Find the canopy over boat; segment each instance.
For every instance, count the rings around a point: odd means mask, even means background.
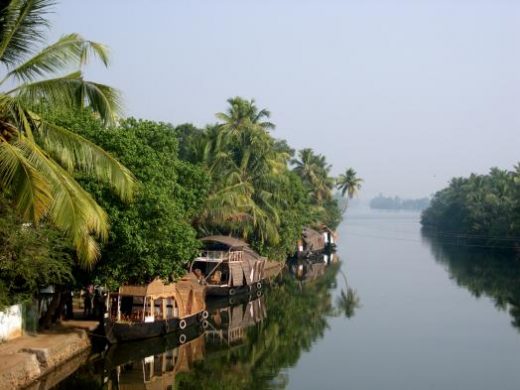
[[[129,285],[121,286],[117,295],[121,296],[145,297],[153,301],[163,299],[173,298],[176,302],[179,309],[179,317],[182,318],[204,310],[205,308],[205,299],[204,286],[200,285],[196,277],[190,273],[179,280],[175,282],[167,284],[162,280],[158,278],[145,285]]]
[[[302,238],[305,245],[305,249],[310,250],[322,250],[325,245],[325,241],[323,235],[319,232],[306,226],[303,230]]]
[[[221,235],[213,235],[215,236],[210,236],[202,238],[201,241],[206,244],[216,243],[217,244],[221,244],[228,247],[229,250],[241,250],[245,248],[249,248],[249,245],[245,242],[241,240],[234,237]]]

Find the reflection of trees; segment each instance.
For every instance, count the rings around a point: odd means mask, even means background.
[[[336,300],[336,306],[337,314],[344,314],[346,318],[351,318],[355,315],[355,310],[360,307],[360,299],[355,290],[349,286],[345,273],[340,269],[339,272],[343,277],[346,293],[344,289],[341,290],[339,295]]]
[[[281,373],[282,369],[295,365],[299,359],[302,352],[310,350],[314,342],[323,336],[328,327],[327,316],[334,314],[335,310],[332,301],[331,292],[340,264],[334,264],[328,267],[324,275],[320,278],[308,283],[301,289],[297,281],[289,275],[285,275],[278,286],[269,290],[266,294],[267,317],[261,324],[249,328],[243,345],[230,348],[215,347],[210,345],[206,346],[207,355],[205,360],[199,364],[190,372],[178,376],[178,388],[238,389],[285,388],[288,382],[287,376]]]
[[[513,319],[511,324],[520,331],[520,261],[509,253],[499,253],[492,251],[453,245],[445,242],[438,237],[423,232],[423,237],[430,245],[432,253],[438,262],[446,265],[449,272],[458,285],[466,288],[476,297],[487,296],[493,299],[496,307],[502,310],[508,310]]]
[[[294,366],[300,358],[302,353],[310,350],[316,341],[323,337],[328,325],[328,317],[339,315],[352,316],[359,302],[356,294],[348,285],[344,273],[345,287],[337,302],[333,302],[332,290],[336,288],[336,278],[340,269],[340,263],[334,263],[319,270],[319,277],[306,278],[304,283],[288,273],[284,275],[260,299],[265,301],[266,316],[261,315],[261,321],[253,322],[245,331],[245,336],[238,338],[236,342],[229,344],[215,341],[209,337],[206,339],[204,360],[189,365],[190,372],[178,372],[175,377],[175,388],[190,389],[281,389],[287,387],[289,381],[288,376],[284,369]],[[119,375],[113,368],[117,366],[126,367],[127,374],[136,371],[129,368],[133,365],[139,366],[145,357],[161,355],[165,351],[174,350],[179,336],[171,335],[166,337],[145,340],[141,342],[121,344],[105,353],[104,359],[90,362],[61,384],[59,389],[107,389],[118,381]],[[213,321],[209,321],[219,329],[228,330],[229,322],[223,322],[220,327]],[[137,376],[130,382],[134,385],[142,384],[142,376]],[[249,307],[247,302],[238,303],[246,308],[244,312],[249,312]],[[103,378],[109,374],[111,379],[103,385]]]

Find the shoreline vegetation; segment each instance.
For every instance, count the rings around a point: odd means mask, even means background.
[[[85,80],[82,71],[90,56],[106,65],[110,62],[105,45],[87,40],[76,34],[65,35],[53,44],[44,46],[49,25],[45,15],[53,10],[54,1],[17,0],[0,5],[0,59],[4,72],[0,88],[0,236],[3,244],[0,250],[0,308],[35,298],[41,288],[53,285],[53,297],[40,320],[40,327],[47,328],[58,319],[70,292],[94,284],[112,290],[123,284],[143,284],[157,277],[172,281],[183,275],[201,248],[198,238],[211,234],[231,235],[245,240],[261,255],[281,262],[293,254],[304,227],[326,225],[334,230],[341,220],[343,211],[334,193],[336,186],[348,199],[357,194],[362,182],[351,168],[337,179],[331,176],[331,167],[324,156],[309,148],[297,151],[291,148],[286,141],[275,138],[269,110],[257,108],[255,101],[237,97],[228,99],[227,110],[216,114],[217,122],[200,129],[188,123],[178,125],[122,116],[120,92],[107,85]]]
[[[453,178],[448,186],[434,195],[430,207],[423,211],[421,218],[421,223],[425,232],[454,245],[478,248],[485,248],[502,251],[519,253],[520,245],[520,165],[516,165],[513,170],[507,170],[492,168],[488,174],[472,174],[468,177]]]

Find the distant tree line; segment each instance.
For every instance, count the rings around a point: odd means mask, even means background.
[[[425,209],[429,206],[430,199],[426,197],[417,199],[402,199],[398,196],[392,197],[387,197],[381,194],[376,197],[370,201],[370,208],[374,209],[393,210],[410,210],[421,211]]]

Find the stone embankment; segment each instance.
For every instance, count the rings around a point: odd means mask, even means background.
[[[32,336],[26,335],[6,343],[0,344],[0,389],[20,389],[25,388],[42,390],[50,388],[75,370],[87,359],[91,343],[86,331],[82,329],[73,329],[61,328]],[[35,382],[46,375],[50,376],[45,381]]]

